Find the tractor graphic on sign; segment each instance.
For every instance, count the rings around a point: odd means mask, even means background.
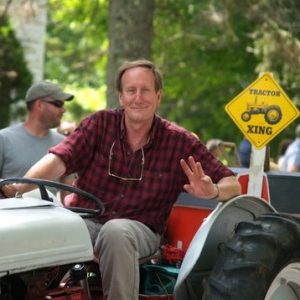
[[[242,113],[241,118],[244,122],[248,122],[251,119],[252,115],[264,114],[264,118],[267,123],[272,125],[276,124],[281,120],[282,116],[282,112],[279,106],[277,105],[270,105],[263,103],[265,102],[259,103],[258,104],[257,96],[254,101],[254,103],[247,103],[247,110]]]

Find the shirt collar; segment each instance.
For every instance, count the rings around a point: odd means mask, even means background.
[[[125,121],[125,117],[124,110],[122,109],[120,110],[121,114],[120,127],[120,132],[119,137],[120,135],[120,140],[124,140],[124,139],[126,135]]]
[[[154,117],[150,131],[150,133],[148,141],[144,148],[146,148],[150,147],[153,143],[158,133],[158,127],[159,119],[160,119],[155,113]],[[120,140],[123,141],[126,135],[125,118],[124,109],[120,109],[121,116],[120,121],[120,133],[119,131]]]

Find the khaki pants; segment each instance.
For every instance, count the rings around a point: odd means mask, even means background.
[[[160,235],[156,234],[146,226],[140,222],[127,219],[115,219],[109,221],[103,225],[96,223],[91,220],[85,220],[91,236],[94,247],[94,253],[99,262],[104,298],[110,300],[138,300],[139,284],[139,259],[149,256],[154,253],[159,247],[161,238]]]

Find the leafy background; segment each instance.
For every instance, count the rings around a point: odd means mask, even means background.
[[[151,38],[151,57],[164,73],[164,91],[160,114],[196,133],[205,141],[214,137],[238,143],[242,140],[242,134],[224,111],[225,105],[258,77],[259,73],[265,71],[272,72],[275,78],[295,104],[299,107],[300,67],[300,2],[296,0],[191,0],[153,0],[155,5],[153,20],[153,34]],[[76,100],[68,104],[68,112],[64,118],[79,121],[93,111],[111,105],[106,99],[107,86],[106,81],[109,45],[108,22],[111,12],[111,2],[120,0],[92,0],[88,1],[74,0],[48,0],[48,21],[45,66],[45,78],[63,83],[76,94]],[[284,138],[293,138],[297,120],[276,137],[271,144],[271,155],[276,158],[277,144]],[[144,0],[134,0],[135,5],[142,4]],[[119,44],[128,43],[125,39],[120,39]],[[123,0],[123,5],[128,5],[132,2]],[[5,46],[0,43],[0,50]]]

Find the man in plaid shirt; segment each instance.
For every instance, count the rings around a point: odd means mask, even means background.
[[[162,118],[156,114],[162,95],[162,78],[160,72],[149,60],[139,60],[125,63],[120,67],[117,78],[117,85],[120,109],[98,111],[82,121],[79,127],[61,143],[50,149],[49,153],[27,172],[26,178],[54,179],[64,174],[78,173],[78,178],[74,184],[78,187],[91,193],[100,198],[105,206],[105,213],[96,220],[86,220],[94,246],[95,255],[99,261],[104,297],[110,300],[137,300],[139,287],[139,259],[150,255],[158,249],[172,206],[181,192],[185,191],[199,198],[225,201],[240,193],[240,186],[233,173],[211,154],[202,142],[186,130]],[[68,205],[92,208],[95,204],[72,194],[68,200]],[[25,185],[17,185],[13,187],[24,192]],[[9,195],[9,185],[4,190]]]

